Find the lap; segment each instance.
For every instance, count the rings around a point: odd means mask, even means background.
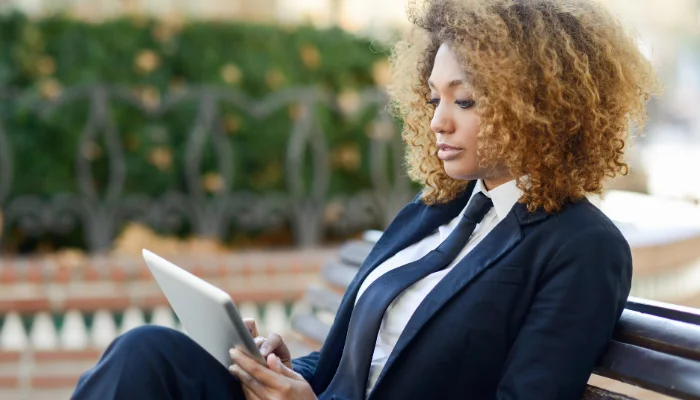
[[[195,398],[202,399],[244,399],[239,383],[222,364],[186,335],[172,329],[155,326],[143,326],[130,331],[117,338],[109,347],[95,367],[85,372],[78,383],[73,399],[105,399],[129,397],[133,400],[144,398],[183,399]]]

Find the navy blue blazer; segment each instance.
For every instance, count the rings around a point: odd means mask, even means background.
[[[507,216],[460,262],[452,269],[419,306],[403,331],[369,398],[385,400],[430,399],[492,399],[580,400],[591,372],[612,336],[613,330],[624,308],[631,287],[632,261],[629,245],[615,225],[586,199],[568,204],[555,215],[542,211],[528,213],[524,204],[517,203]],[[293,360],[294,369],[308,380],[317,396],[324,392],[336,372],[342,353],[355,298],[362,282],[372,270],[400,250],[420,240],[458,215],[469,199],[473,185],[463,195],[445,205],[427,206],[417,198],[400,212],[378,241],[349,286],[321,351]],[[343,399],[326,392],[323,399]]]

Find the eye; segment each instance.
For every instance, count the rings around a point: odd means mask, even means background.
[[[431,98],[427,103],[432,106],[435,107],[439,104],[440,100],[441,99],[435,98]]]
[[[464,101],[456,101],[455,104],[457,104],[460,108],[465,109],[469,109],[474,107],[475,105],[475,101],[473,100],[466,100]]]

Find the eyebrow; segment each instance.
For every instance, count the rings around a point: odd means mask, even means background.
[[[449,82],[447,86],[449,88],[455,87],[461,85],[465,83],[464,80],[460,79],[456,79]],[[430,80],[428,80],[428,84],[430,87],[435,89],[435,87],[434,83]]]

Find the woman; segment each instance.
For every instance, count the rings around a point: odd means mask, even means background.
[[[586,195],[602,192],[604,178],[627,172],[622,156],[629,129],[644,126],[644,104],[657,85],[650,63],[639,52],[635,39],[602,7],[588,0],[433,0],[411,10],[411,19],[416,28],[396,46],[392,57],[395,77],[391,90],[397,112],[403,117],[409,174],[425,187],[399,214],[386,230],[349,287],[322,350],[292,361],[280,336],[257,339],[270,367],[265,369],[240,352],[232,351],[231,375],[183,334],[161,328],[138,328],[117,339],[96,367],[81,377],[74,398],[226,398],[295,399],[447,399],[580,399],[591,371],[609,341],[630,290],[632,264],[629,246],[612,222],[586,200]]]

